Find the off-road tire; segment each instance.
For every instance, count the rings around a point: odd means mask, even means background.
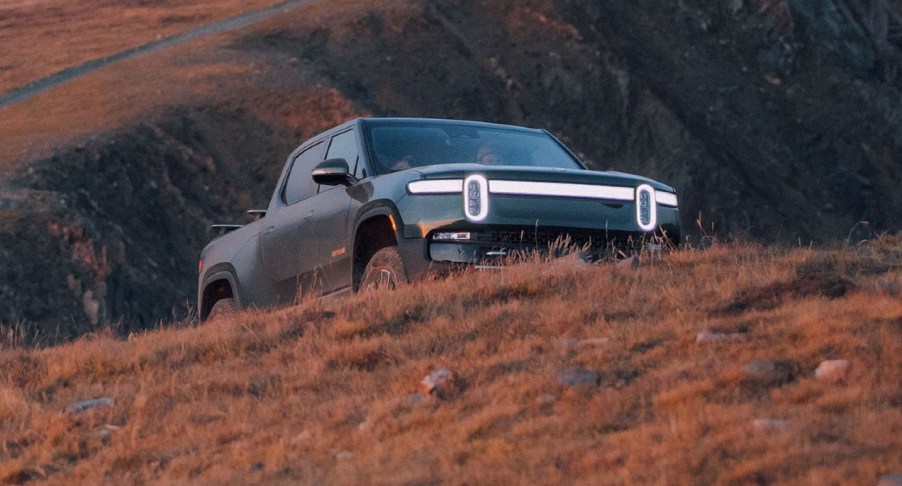
[[[366,292],[384,289],[392,290],[404,286],[409,282],[403,262],[396,246],[390,246],[378,250],[371,258],[368,262],[359,286],[360,292]]]
[[[215,302],[208,315],[207,320],[211,321],[232,314],[237,310],[234,299],[230,298],[224,298]]]

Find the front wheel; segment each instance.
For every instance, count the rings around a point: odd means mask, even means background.
[[[222,298],[214,303],[207,318],[210,321],[218,319],[234,313],[237,309],[233,298]]]
[[[408,284],[408,279],[404,265],[396,246],[392,246],[383,248],[377,251],[368,262],[361,281],[360,290],[366,292],[383,289],[393,290]]]

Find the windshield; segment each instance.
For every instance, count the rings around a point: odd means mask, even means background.
[[[524,166],[577,169],[582,168],[572,155],[553,138],[546,133],[496,127],[487,127],[475,125],[430,123],[399,123],[395,124],[374,124],[367,127],[367,138],[370,142],[377,172],[383,174],[418,167],[442,164],[467,163],[477,163],[487,165]]]

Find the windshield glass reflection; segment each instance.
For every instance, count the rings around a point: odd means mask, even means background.
[[[459,124],[398,124],[374,124],[367,128],[367,137],[372,146],[376,170],[382,174],[413,168],[433,165],[463,163],[476,163],[488,165],[540,167],[578,169],[582,166],[553,138],[545,133],[510,129]]]

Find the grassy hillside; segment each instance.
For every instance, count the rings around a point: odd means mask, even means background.
[[[902,470],[902,237],[886,237],[828,250],[714,244],[627,266],[538,261],[497,272],[464,274],[391,293],[304,302],[287,310],[250,312],[202,325],[160,319],[189,305],[194,295],[194,264],[211,222],[237,222],[245,209],[263,206],[288,151],[309,136],[356,116],[435,116],[515,123],[548,128],[578,151],[592,167],[641,173],[678,187],[686,224],[702,214],[720,234],[770,241],[829,241],[900,230],[902,30],[902,4],[898,0],[748,1],[605,1],[330,0],[318,2],[263,23],[112,65],[0,111],[0,447],[0,483],[167,483],[494,484],[516,483],[631,484],[875,484],[880,476]],[[260,7],[276,1],[40,0],[0,4],[0,93],[68,68]],[[817,378],[816,371],[825,360],[845,360],[849,368]],[[442,370],[451,378],[428,393],[422,379]],[[36,339],[46,343],[78,336],[72,343],[38,349],[24,346]]]
[[[114,1],[106,0],[43,0],[37,1],[3,2],[0,6],[0,41],[6,48],[0,68],[0,93],[24,86],[39,79],[72,67],[181,32],[193,27],[278,3],[274,0],[222,0],[215,2],[205,2],[201,0],[171,0],[164,2],[141,0]]]
[[[356,116],[424,116],[483,120],[546,128],[567,142],[592,168],[640,174],[670,184],[679,191],[684,234],[691,234],[699,214],[723,237],[787,244],[828,243],[902,230],[902,112],[897,109],[902,76],[902,5],[896,0],[826,0],[819,2],[693,0],[664,3],[647,0],[504,1],[320,0],[247,27],[202,38],[115,63],[0,110],[0,302],[0,327],[28,325],[38,334],[82,335],[102,324],[121,321],[126,331],[181,317],[195,298],[194,265],[213,223],[243,223],[246,209],[265,207],[288,152],[307,138]],[[59,0],[0,5],[0,42],[11,54],[0,53],[0,92],[29,84],[43,76],[276,2],[263,0],[247,2]]]
[[[562,483],[577,484],[728,484],[745,483],[874,484],[883,475],[902,470],[902,240],[896,236],[832,250],[789,249],[719,245],[642,260],[641,265],[585,264],[573,258],[524,264],[496,272],[473,272],[404,289],[337,300],[313,300],[275,312],[255,311],[200,325],[184,324],[117,339],[100,333],[57,347],[35,350],[7,346],[0,353],[0,482],[100,483],[186,481],[205,483],[450,484]],[[824,360],[848,360],[847,370],[817,379],[814,372]],[[444,367],[452,378],[426,394],[421,380]],[[112,401],[83,411],[64,411],[81,399],[107,398]]]

